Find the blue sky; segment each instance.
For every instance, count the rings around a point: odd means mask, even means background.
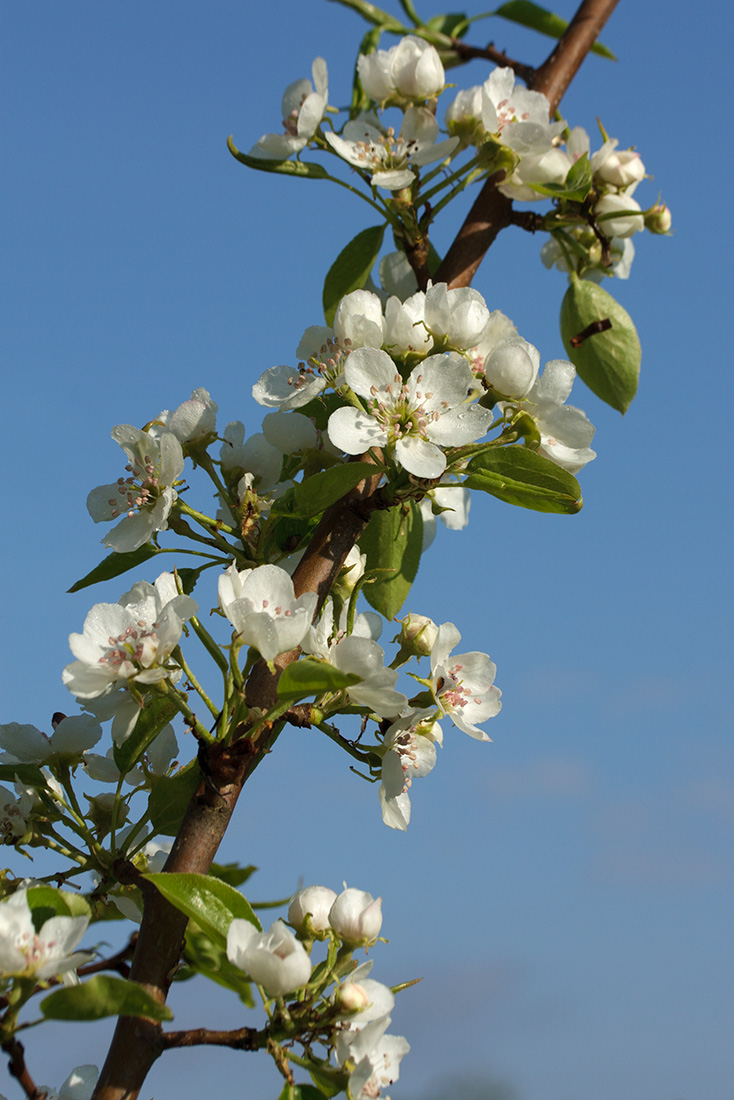
[[[376,976],[391,982],[424,977],[398,1000],[392,1027],[413,1044],[393,1096],[419,1100],[441,1079],[463,1072],[506,1082],[531,1100],[731,1100],[734,789],[729,688],[731,495],[727,409],[731,407],[728,198],[731,152],[723,134],[732,14],[709,1],[697,6],[695,58],[689,9],[621,2],[603,36],[620,61],[589,58],[562,105],[565,118],[592,131],[598,114],[610,134],[638,148],[653,179],[638,190],[651,203],[660,189],[674,212],[674,237],[639,239],[632,278],[611,288],[638,324],[644,352],[639,396],[623,420],[578,385],[573,398],[597,425],[597,460],[581,474],[586,508],[576,517],[544,516],[477,498],[466,532],[440,532],[405,606],[460,627],[464,647],[491,653],[505,704],[484,746],[450,729],[435,772],[415,789],[413,822],[405,836],[382,826],[375,790],[352,775],[333,747],[306,733],[288,730],[246,791],[223,855],[261,866],[251,888],[255,899],[290,894],[300,881],[355,885],[384,895],[386,947],[376,953]],[[89,489],[118,475],[118,451],[108,432],[120,421],[140,425],[205,385],[219,403],[221,422],[241,417],[251,433],[260,425],[250,386],[267,366],[291,361],[304,328],[319,323],[322,277],[340,248],[366,223],[362,205],[340,189],[250,172],[228,156],[227,134],[243,149],[279,123],[281,90],[322,54],[330,67],[330,103],[346,103],[353,58],[365,25],[337,4],[283,0],[262,9],[232,1],[107,5],[37,3],[4,6],[5,169],[2,176],[5,409],[2,480],[5,566],[2,576],[3,717],[47,728],[52,711],[70,706],[59,672],[69,659],[67,639],[96,600],[117,598],[125,583],[67,596],[66,588],[101,558],[100,535],[83,506]],[[539,240],[511,229],[493,247],[473,284],[549,359],[564,355],[556,321],[565,279],[539,264]],[[256,1100],[278,1095],[274,1072],[242,1054],[170,1054],[152,1072],[149,1091],[161,1100],[250,1077]],[[36,1079],[59,1084],[73,1064],[101,1059],[108,1028],[104,1025],[27,1039]],[[550,42],[496,19],[477,26],[474,42],[489,39],[530,63],[542,60]],[[227,1000],[204,990],[193,1005],[180,1004],[176,1026],[245,1024]],[[457,204],[435,236],[445,250],[466,209]],[[478,63],[453,77],[462,86],[485,79]],[[556,10],[570,17],[575,5],[559,0]]]

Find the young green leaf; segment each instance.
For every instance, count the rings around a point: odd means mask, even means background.
[[[492,13],[556,39],[561,37],[569,25],[567,21],[555,14],[528,0],[510,0]],[[591,47],[591,52],[615,61],[615,55],[605,46],[598,41]]]
[[[637,392],[641,358],[641,348],[636,329],[627,311],[603,288],[595,283],[573,276],[561,306],[560,321],[562,339],[569,358],[576,368],[579,376],[594,393],[612,407],[624,414]],[[611,326],[580,339],[586,329],[594,323],[607,320],[611,322]]]
[[[324,284],[322,298],[324,313],[327,325],[332,325],[339,302],[347,294],[364,286],[377,259],[384,238],[385,222],[381,225],[367,228],[358,233],[341,251],[327,273]]]
[[[66,987],[53,992],[39,1004],[44,1018],[60,1020],[91,1021],[110,1016],[143,1016],[158,1020],[172,1020],[171,1010],[160,1003],[138,983],[109,975],[98,974],[79,985]]]
[[[230,152],[235,159],[249,167],[261,171],[306,178],[319,179],[327,178],[328,174],[325,168],[320,164],[313,162],[305,162],[298,160],[287,160],[279,161],[250,156],[237,150],[231,136],[226,140]]]
[[[128,738],[120,745],[114,745],[114,760],[122,775],[126,774],[131,770],[160,732],[178,712],[176,705],[166,696],[153,695],[140,712],[135,725]]]
[[[183,981],[200,974],[220,985],[236,993],[240,1000],[249,1008],[254,1008],[255,1003],[252,993],[252,984],[243,971],[230,962],[226,954],[226,949],[217,945],[205,934],[190,924],[186,929],[185,940],[186,944],[183,957],[184,965],[177,971],[174,980]]]
[[[73,584],[67,592],[72,593],[99,582],[112,579],[145,562],[162,551],[148,543],[129,553],[111,553],[84,577]]]
[[[280,699],[293,702],[311,696],[318,696],[326,692],[335,692],[360,682],[360,676],[342,672],[330,664],[310,658],[302,658],[286,666],[278,681],[277,692]]]
[[[220,947],[226,947],[227,932],[232,920],[236,918],[246,919],[260,931],[260,922],[243,895],[220,879],[209,875],[193,873],[170,873],[161,872],[144,875],[168,901],[192,920]]]
[[[200,781],[200,772],[196,761],[192,761],[172,777],[162,776],[154,783],[149,800],[148,810],[155,832],[175,837],[186,809]]]
[[[374,464],[355,462],[350,462],[335,466],[315,474],[296,486],[292,500],[291,514],[295,516],[310,517],[318,515],[333,503],[340,499],[359,483],[377,472],[378,468]]]
[[[514,445],[490,450],[478,456],[470,461],[464,485],[468,488],[486,492],[508,503],[536,511],[566,514],[576,514],[582,507],[581,489],[573,475],[548,459],[521,445]]]
[[[394,618],[406,599],[419,567],[423,537],[423,525],[421,513],[416,502],[410,501],[405,506],[376,511],[372,516],[359,542],[360,549],[367,555],[367,570],[374,574],[374,579],[364,585],[363,592],[368,602],[388,620]]]

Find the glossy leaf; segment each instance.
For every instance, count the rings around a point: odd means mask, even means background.
[[[356,235],[341,251],[327,273],[324,284],[322,298],[324,313],[327,325],[332,325],[337,307],[344,296],[354,290],[363,288],[368,279],[379,254],[384,236],[385,222],[378,226],[366,228]]]
[[[584,154],[570,169],[563,184],[550,183],[546,184],[529,184],[535,192],[554,198],[583,203],[587,197],[594,181],[588,156]]]
[[[111,553],[84,577],[73,584],[68,593],[74,593],[94,584],[114,578],[147,561],[162,552],[150,543],[146,543],[134,551],[126,553]]]
[[[209,875],[190,873],[169,873],[161,872],[144,875],[168,901],[192,920],[220,947],[226,946],[227,931],[232,920],[236,918],[246,919],[261,931],[261,924],[243,895],[220,879]]]
[[[566,20],[529,0],[510,0],[492,13],[556,39],[561,37],[569,25]],[[597,41],[591,48],[591,52],[615,61],[615,55],[605,46]]]
[[[141,710],[135,725],[128,738],[120,745],[114,745],[114,760],[121,773],[125,775],[132,769],[156,737],[179,711],[170,698],[164,695],[153,695]]]
[[[576,514],[582,507],[581,491],[577,480],[567,471],[543,456],[521,445],[515,445],[493,449],[478,456],[470,461],[464,485],[468,488],[486,492],[508,503],[536,511],[566,514]]]
[[[144,1016],[158,1020],[169,1020],[173,1018],[170,1009],[158,1002],[138,983],[99,973],[78,986],[71,986],[56,990],[43,1000],[40,1005],[43,1016],[48,1019],[83,1021],[91,1021],[111,1016]]]
[[[305,162],[298,160],[287,160],[279,161],[250,156],[237,150],[231,136],[226,140],[230,152],[235,159],[249,167],[260,171],[306,178],[319,179],[327,178],[328,174],[325,168],[320,164],[313,162]]]
[[[197,762],[192,760],[188,765],[173,776],[162,776],[154,783],[149,800],[148,810],[155,832],[175,837],[186,809],[199,783],[200,774]]]
[[[310,517],[319,515],[328,507],[344,496],[359,483],[377,472],[379,468],[373,464],[357,462],[350,462],[334,466],[315,474],[296,486],[292,499],[291,514],[300,517]]]
[[[330,664],[307,657],[293,662],[286,666],[278,681],[277,692],[280,699],[293,702],[313,696],[318,696],[326,692],[335,692],[360,682],[360,676],[342,672]]]
[[[374,512],[366,529],[359,541],[359,548],[367,557],[367,569],[375,578],[364,585],[362,591],[371,606],[389,620],[395,617],[406,599],[419,567],[423,538],[423,524],[419,507],[413,500],[402,506]]]
[[[561,335],[569,358],[576,368],[579,376],[594,393],[612,407],[624,414],[637,392],[641,358],[641,347],[635,326],[626,310],[602,287],[595,283],[574,276],[562,302],[560,318]],[[607,330],[594,333],[575,346],[572,341],[597,321],[610,320],[611,326]]]

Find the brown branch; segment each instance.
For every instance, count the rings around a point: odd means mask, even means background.
[[[487,179],[437,272],[434,281],[444,281],[451,287],[469,286],[483,258],[501,230],[512,223],[512,203],[498,192],[497,187],[504,177],[501,172]],[[581,5],[561,38],[543,65],[534,72],[528,83],[529,88],[546,94],[553,114],[567,88],[619,0],[582,0]]]
[[[244,1027],[240,1029],[224,1031],[213,1030],[202,1028],[162,1033],[161,1042],[164,1049],[170,1049],[203,1045],[211,1045],[226,1046],[236,1050],[255,1051],[261,1049],[266,1043],[266,1033],[253,1028]]]
[[[18,1082],[29,1100],[40,1100],[46,1094],[40,1091],[31,1077],[25,1063],[23,1045],[14,1037],[2,1043],[2,1049],[9,1056],[8,1071]]]
[[[529,89],[544,93],[550,102],[551,114],[555,111],[567,89],[617,4],[619,0],[582,0],[580,6],[563,35],[543,65],[537,69],[528,84]]]
[[[460,39],[451,38],[451,48],[464,60],[480,59],[491,61],[503,67],[510,67],[526,83],[531,79],[535,71],[532,67],[509,57],[505,52],[496,49],[491,42],[485,47],[477,47],[469,44]]]

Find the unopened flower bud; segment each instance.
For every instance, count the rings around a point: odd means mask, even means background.
[[[484,370],[487,383],[498,393],[508,397],[522,398],[527,395],[537,380],[540,361],[540,355],[536,348],[517,335],[501,341],[484,363]]]
[[[393,641],[399,641],[406,660],[411,656],[421,657],[430,655],[438,633],[438,627],[430,618],[410,612],[402,621],[402,629]]]
[[[337,1002],[340,1008],[349,1013],[355,1013],[363,1011],[370,1002],[369,995],[363,986],[355,982],[349,982],[340,987],[338,993]]]
[[[621,151],[612,151],[606,158],[597,170],[595,174],[597,178],[616,187],[626,187],[641,181],[645,175],[645,168],[638,153],[633,150],[623,150]]]
[[[89,803],[88,817],[92,822],[99,836],[103,837],[112,829],[112,819],[115,805],[117,801],[116,825],[121,825],[128,818],[128,807],[122,799],[118,799],[114,793],[110,792],[91,797],[85,796]]]
[[[382,923],[381,898],[375,899],[369,893],[353,888],[345,888],[332,905],[329,915],[329,921],[333,929],[345,943],[356,946],[367,946],[373,944],[379,935]]]
[[[672,221],[672,217],[668,206],[662,202],[658,202],[649,210],[645,214],[645,227],[651,232],[655,234],[666,234],[670,232]]]
[[[333,890],[322,886],[312,886],[298,891],[291,900],[288,911],[288,922],[299,931],[306,930],[314,932],[321,932],[329,930],[329,912],[337,896]],[[310,926],[307,930],[307,917]]]
[[[600,228],[607,237],[627,238],[644,228],[644,220],[640,206],[632,197],[619,193],[610,193],[605,195],[597,202],[594,212],[599,222]],[[601,218],[602,215],[617,214],[618,211],[620,216]]]

